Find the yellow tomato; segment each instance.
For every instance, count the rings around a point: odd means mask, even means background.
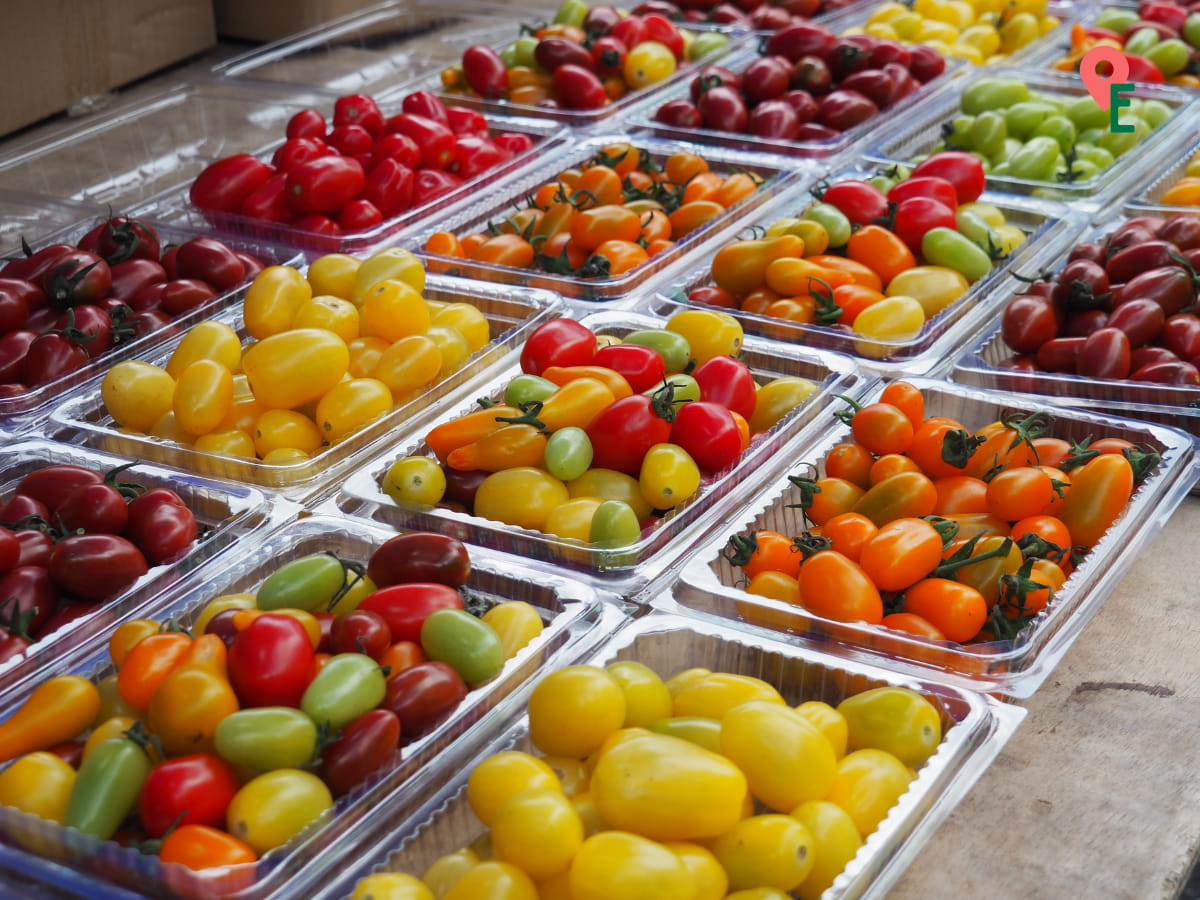
[[[670,849],[637,835],[620,831],[607,831],[592,836],[584,841],[570,867],[571,900],[629,900],[647,898],[658,900],[695,900],[696,888],[688,869]]]
[[[323,436],[328,442],[336,442],[354,433],[391,410],[393,405],[392,395],[386,384],[374,378],[360,378],[338,383],[318,401],[316,420]]]
[[[350,900],[436,900],[436,896],[425,884],[409,875],[397,873],[376,873],[366,877],[357,884]]]
[[[215,430],[223,431],[236,430],[252,433],[256,422],[267,411],[252,395],[238,397],[236,382],[234,397],[225,416]]]
[[[435,897],[440,898],[470,869],[479,864],[480,858],[469,848],[464,848],[457,851],[441,856],[430,865],[421,876],[422,883],[430,889]]]
[[[961,273],[949,268],[937,266],[918,266],[900,273],[889,282],[886,293],[890,296],[907,296],[916,299],[921,306],[926,317],[931,317],[945,308],[965,294],[969,287],[969,283]]]
[[[322,435],[316,424],[306,416],[297,411],[285,409],[272,409],[262,413],[255,423],[253,433],[255,451],[257,455],[264,458],[275,450],[293,448],[309,454],[316,452],[322,445]]]
[[[604,501],[594,497],[576,497],[554,507],[548,515],[542,530],[548,533],[569,540],[589,541],[591,525],[595,511]]]
[[[817,385],[809,379],[796,376],[785,376],[774,379],[763,386],[755,393],[755,408],[749,422],[751,432],[766,431],[811,397],[817,391]]]
[[[362,302],[362,316],[373,334],[393,343],[410,335],[424,334],[430,328],[430,313],[420,293],[404,281],[390,279],[379,282],[367,293]]]
[[[781,704],[755,701],[733,708],[722,720],[721,751],[744,772],[753,795],[775,811],[786,812],[808,800],[823,799],[833,781],[837,762],[832,745],[817,728],[793,709]]]
[[[609,735],[622,727],[625,715],[625,698],[620,685],[612,675],[599,667],[578,665],[567,667],[548,674],[534,687],[528,706],[530,737],[536,747],[548,755],[582,759],[598,747]]]
[[[541,530],[551,510],[556,506],[570,499],[567,486],[542,469],[530,467],[517,467],[490,474],[480,485],[476,494],[474,508],[475,515],[524,528]]]
[[[807,827],[811,835],[815,859],[811,871],[796,890],[802,900],[818,900],[857,853],[863,842],[851,818],[841,807],[827,801],[808,801],[791,812],[791,816]]]
[[[285,768],[271,771],[252,779],[241,787],[230,802],[226,816],[228,831],[251,846],[259,856],[285,843],[333,806],[333,798],[323,781],[316,775],[302,770]]]
[[[570,797],[574,797],[588,791],[590,780],[590,769],[585,760],[556,756],[545,756],[541,758],[552,770],[558,778],[562,786],[563,793]]]
[[[305,302],[297,311],[289,327],[293,328],[322,328],[332,331],[348,343],[359,337],[359,310],[350,302],[332,295],[318,295]]]
[[[39,751],[22,756],[0,773],[0,805],[9,806],[54,822],[62,824],[65,818],[70,794],[75,781],[76,770],[56,754]]]
[[[247,458],[252,459],[256,457],[254,443],[251,437],[243,431],[237,430],[228,430],[224,431],[216,431],[200,436],[195,440],[194,447],[197,451],[209,454]]]
[[[941,718],[935,706],[921,694],[900,686],[883,686],[858,693],[842,701],[836,709],[844,718],[848,728],[848,746],[850,750],[873,748],[888,751],[908,766],[918,766],[936,751],[942,739]]]
[[[315,296],[327,295],[346,300],[352,300],[356,275],[360,265],[360,260],[352,256],[344,254],[327,254],[313,261],[308,269],[307,278]]]
[[[499,634],[505,660],[510,659],[542,633],[544,625],[541,615],[535,607],[523,600],[502,602],[486,612],[481,620]]]
[[[630,88],[635,89],[645,88],[669,78],[676,71],[677,63],[674,53],[665,45],[657,41],[642,41],[632,48],[626,57],[623,69],[623,75]]]
[[[698,365],[716,356],[727,355],[735,356],[740,352],[744,335],[740,322],[729,314],[705,310],[685,310],[674,315],[669,319],[666,328],[687,338],[694,359]]]
[[[700,683],[713,674],[710,669],[699,667],[694,667],[682,671],[673,676],[665,682],[669,692],[674,700],[680,692],[689,687]]]
[[[487,826],[492,826],[497,810],[511,797],[522,792],[532,790],[561,790],[561,783],[552,768],[543,760],[520,751],[504,751],[487,757],[475,766],[468,778],[467,799],[477,818]]]
[[[642,495],[639,481],[628,474],[609,469],[592,468],[566,485],[571,498],[587,497],[624,502],[631,507],[639,521],[650,515],[652,508]]]
[[[442,364],[438,374],[439,381],[456,372],[464,366],[471,355],[471,347],[466,337],[457,329],[444,325],[431,325],[425,334],[437,347],[442,356]]]
[[[289,266],[271,266],[260,272],[247,290],[243,305],[243,316],[247,332],[253,337],[260,340],[282,333],[290,328],[298,310],[313,297],[313,292],[309,281],[295,269]]]
[[[471,351],[476,352],[490,341],[490,327],[486,316],[476,307],[468,303],[449,303],[436,310],[432,315],[431,325],[450,327],[461,333],[466,339]]]
[[[376,361],[370,376],[384,383],[397,399],[407,397],[428,387],[436,381],[443,365],[442,353],[437,344],[428,335],[410,335],[393,343],[384,350]]]
[[[162,416],[171,411],[176,381],[163,369],[145,362],[135,361],[122,361],[113,366],[105,375],[101,385],[101,397],[107,411],[120,427],[146,432],[154,426]]]
[[[174,378],[179,378],[183,371],[195,361],[205,359],[217,361],[232,372],[238,371],[241,363],[242,349],[240,340],[233,328],[222,322],[210,320],[198,323],[190,328],[181,340],[167,364],[166,371]]]
[[[360,337],[348,343],[348,351],[350,356],[349,373],[352,377],[374,377],[374,372],[383,354],[391,345],[380,337]]]
[[[722,720],[733,708],[750,701],[764,701],[784,705],[783,699],[775,688],[761,679],[730,673],[712,673],[682,688],[675,693],[673,715],[678,716],[698,716]]]
[[[356,271],[352,299],[355,304],[361,306],[366,297],[375,286],[386,280],[396,280],[404,282],[420,295],[425,289],[425,271],[420,261],[412,252],[399,248],[388,248],[374,254],[362,263]]]
[[[899,759],[887,752],[875,749],[862,749],[849,754],[838,763],[835,777],[826,799],[840,807],[848,813],[859,833],[864,839],[871,834],[907,789],[913,777],[911,772]]]
[[[441,501],[445,493],[447,485],[445,472],[434,458],[419,456],[412,456],[399,459],[393,463],[384,477],[382,485],[383,491],[396,502],[403,505],[410,504],[433,506]]]
[[[736,890],[758,887],[772,887],[785,891],[793,890],[802,883],[809,874],[814,863],[813,838],[806,826],[793,817],[785,815],[760,815],[743,819],[711,844],[712,851],[728,875],[730,886]]]
[[[496,859],[513,863],[537,882],[567,871],[573,858],[584,840],[584,825],[572,803],[558,787],[520,791],[506,799],[496,811],[491,826],[493,849]]]
[[[217,361],[201,359],[190,364],[181,374],[175,386],[172,403],[176,421],[179,427],[190,434],[201,435],[217,429],[227,415],[233,400],[233,378],[231,372]]]
[[[138,719],[132,716],[121,715],[110,718],[97,725],[84,743],[81,759],[86,760],[100,743],[108,739],[124,737],[124,733],[135,726]]]
[[[821,731],[829,741],[837,757],[840,758],[846,754],[848,727],[845,717],[836,709],[826,703],[819,701],[807,701],[796,706],[796,711]]]
[[[536,885],[521,869],[509,863],[496,861],[482,862],[468,870],[446,893],[443,900],[539,900]]]
[[[644,664],[629,659],[609,664],[606,669],[619,683],[624,694],[626,709],[623,727],[646,727],[657,720],[671,716],[672,698],[666,686],[655,672]]]
[[[299,329],[268,337],[260,341],[245,353],[243,366],[257,400],[267,408],[291,409],[320,398],[335,386],[347,371],[349,364],[349,353],[345,342],[331,332],[321,329]]]
[[[653,446],[646,452],[640,472],[639,485],[643,497],[654,509],[671,509],[688,500],[698,491],[701,479],[699,467],[685,449],[673,443],[661,443]]]
[[[698,891],[694,900],[723,900],[727,892],[729,883],[727,874],[713,854],[706,848],[697,844],[686,842],[669,842],[664,845],[674,854],[688,871]]]

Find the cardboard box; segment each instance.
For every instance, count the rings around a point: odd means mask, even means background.
[[[335,18],[380,4],[380,0],[214,0],[217,30],[222,37],[257,42],[267,42],[277,40],[306,29],[321,25]]]
[[[107,92],[216,45],[216,36],[211,0],[123,0],[113,3],[90,0],[8,0],[4,5],[4,27],[0,35],[0,82],[8,86],[0,96],[0,134],[9,132],[64,110],[82,99]]]

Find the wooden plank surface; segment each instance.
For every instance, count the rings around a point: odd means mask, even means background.
[[[1024,703],[1028,716],[998,758],[919,854],[889,897],[895,900],[1019,900],[1104,897],[1108,900],[1169,900],[1177,896],[1200,849],[1200,587],[1200,499],[1188,498],[1127,574],[1036,695]]]

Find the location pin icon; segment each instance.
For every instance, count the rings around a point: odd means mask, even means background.
[[[1080,74],[1085,86],[1096,103],[1103,110],[1108,111],[1111,104],[1111,92],[1110,85],[1126,83],[1130,70],[1129,62],[1124,53],[1118,48],[1106,46],[1097,46],[1086,53],[1082,58],[1080,64]],[[1111,68],[1111,75],[1102,75],[1096,71],[1101,62],[1107,62]]]

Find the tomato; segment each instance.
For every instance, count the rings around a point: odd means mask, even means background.
[[[1099,541],[1127,504],[1133,490],[1133,469],[1124,456],[1114,453],[1102,453],[1071,473],[1071,483],[1058,516],[1067,527],[1075,545],[1089,548]]]
[[[202,825],[184,825],[168,834],[164,839],[158,853],[161,863],[178,863],[195,870],[241,865],[254,862],[257,854],[248,844],[222,830]]]
[[[882,617],[882,602],[877,588],[860,566],[849,558],[835,551],[823,551],[813,555],[801,566],[799,579],[806,606],[816,614],[839,621],[864,621],[870,624],[878,624]]]
[[[22,364],[22,381],[33,388],[53,382],[81,368],[88,363],[89,356],[81,345],[62,334],[51,332],[38,337],[30,343]]]
[[[268,770],[300,767],[311,761],[317,748],[317,727],[309,717],[298,709],[277,706],[244,709],[233,713],[221,721],[214,734],[215,749],[221,758],[234,765],[255,770]]]
[[[574,320],[566,319],[558,319],[545,323],[534,330],[526,340],[521,353],[521,368],[525,372],[539,376],[546,369],[553,366],[584,366],[592,364],[597,351],[596,336],[591,330]]]
[[[499,635],[485,623],[461,609],[439,609],[429,614],[420,628],[420,643],[431,660],[449,663],[468,685],[476,686],[495,677],[503,667],[505,657]]]
[[[573,64],[559,66],[552,74],[552,88],[554,97],[564,108],[574,110],[588,110],[597,109],[608,104],[609,99],[603,83],[598,76],[588,68]],[[626,67],[630,64],[627,58]]]
[[[238,710],[238,700],[226,676],[227,650],[223,639],[214,634],[203,634],[192,641],[185,654],[163,679],[154,693],[147,709],[146,724],[160,740],[164,751],[173,755],[212,749],[214,733],[221,719]]]
[[[640,470],[642,461],[651,446],[669,442],[672,430],[673,409],[663,409],[660,401],[644,395],[636,394],[614,402],[597,416],[587,428],[594,454],[593,465],[600,468],[612,469],[633,474]]]
[[[743,447],[738,427],[730,411],[722,404],[702,401],[694,401],[684,404],[679,410],[668,432],[671,442],[683,448],[703,471],[712,473],[725,470],[740,458]]]
[[[322,156],[296,165],[288,172],[285,191],[291,208],[300,215],[335,213],[360,195],[366,183],[366,178],[361,164],[354,158],[343,156]]]
[[[336,654],[324,664],[306,687],[300,702],[301,709],[320,727],[337,731],[376,707],[384,698],[387,687],[384,673],[372,658],[358,652]]]
[[[243,367],[256,398],[267,408],[291,409],[320,398],[339,382],[349,367],[349,354],[345,344],[332,333],[321,329],[305,328],[273,335],[258,342],[245,353]]]
[[[189,188],[189,197],[195,206],[202,209],[231,213],[238,212],[246,198],[273,174],[273,168],[249,154],[238,154],[215,161],[203,170]]]
[[[443,662],[425,662],[413,666],[393,675],[387,680],[386,691],[381,707],[395,713],[400,720],[403,737],[407,741],[414,740],[436,729],[453,711],[467,694],[467,685],[452,667]]]
[[[383,131],[384,119],[374,99],[366,94],[343,95],[335,101],[333,121],[335,127],[358,126],[367,131],[372,137],[376,137]]]
[[[608,672],[591,666],[573,666],[558,670],[544,677],[535,687],[529,701],[530,737],[535,746],[544,753],[581,760],[594,750],[611,733],[622,727],[626,712],[624,694],[619,682]]]
[[[729,887],[734,890],[762,887],[773,887],[786,891],[795,889],[807,878],[814,865],[813,837],[806,825],[788,815],[759,815],[742,819],[728,832],[712,843],[712,851],[729,876]]]
[[[138,800],[138,817],[143,828],[150,837],[161,837],[173,826],[196,824],[218,827],[224,823],[226,809],[239,787],[239,781],[230,765],[218,757],[207,752],[166,759],[154,767],[143,784]]]
[[[486,825],[490,827],[497,812],[508,799],[524,791],[544,789],[561,790],[561,783],[551,767],[541,759],[518,751],[504,751],[487,757],[473,768],[467,782],[467,798],[475,815]]]
[[[981,160],[975,154],[961,151],[945,151],[934,154],[916,166],[911,173],[910,178],[924,177],[928,176],[942,179],[949,182],[954,186],[958,204],[975,202],[985,189],[986,179]]]
[[[433,900],[444,895],[453,882],[448,882],[444,889],[435,894],[421,881],[410,875],[395,873],[376,873],[363,878],[356,886],[350,900]],[[460,872],[455,872],[455,879],[472,866],[467,866]],[[425,881],[429,881],[429,875],[425,874]],[[479,863],[477,859],[471,865]],[[471,851],[460,851],[466,853]]]
[[[359,609],[376,613],[384,619],[392,641],[419,641],[424,622],[435,611],[445,609],[456,609],[461,611],[463,607],[461,596],[453,587],[430,582],[408,582],[397,584],[390,584],[374,592],[359,604]],[[383,577],[387,580],[386,573],[380,573]]]
[[[848,755],[839,762],[828,799],[847,812],[864,840],[873,832],[899,798],[908,788],[913,776],[902,762],[887,752],[875,749],[862,749]]]
[[[312,678],[313,644],[303,625],[295,619],[284,615],[261,615],[235,638],[229,650],[229,680],[244,706],[297,706]]]
[[[278,769],[259,776],[244,784],[230,803],[227,814],[228,832],[246,842],[259,855],[284,844],[333,805],[333,799],[327,787],[316,775],[296,769]]]
[[[127,815],[134,809],[141,789],[151,770],[151,762],[144,749],[129,738],[112,738],[100,743],[81,765],[69,798],[64,824],[104,840],[111,838]]]
[[[905,594],[905,611],[918,615],[930,622],[950,640],[962,642],[971,640],[978,634],[987,618],[987,604],[980,591],[968,585],[942,578],[928,578],[910,587]]]
[[[925,577],[942,561],[942,538],[936,529],[925,520],[918,518],[899,518],[886,523],[862,546],[858,564],[879,589],[886,591],[900,591]]]
[[[471,88],[485,98],[494,99],[504,97],[508,88],[508,72],[507,67],[496,52],[485,45],[472,45],[465,50],[462,57],[463,74]]]
[[[65,820],[68,800],[76,778],[76,770],[68,763],[52,753],[38,752],[26,754],[0,773],[0,805],[12,807],[60,824]]]
[[[754,701],[733,708],[722,720],[721,739],[722,753],[732,759],[746,775],[750,789],[755,797],[776,811],[790,810],[802,802],[824,798],[833,780],[836,761],[832,745],[815,725],[791,708],[777,703]]]
[[[343,729],[340,738],[322,751],[321,775],[335,796],[345,795],[393,758],[400,736],[400,721],[394,713],[385,709],[374,709],[362,715]]]
[[[541,881],[566,872],[584,839],[584,827],[579,815],[570,801],[557,787],[524,790],[506,799],[495,812],[491,826],[492,847],[497,859],[515,864],[525,873]]]
[[[128,507],[128,524],[124,534],[135,543],[151,563],[156,564],[174,561],[186,553],[193,545],[198,535],[198,524],[194,515],[181,498],[172,490],[165,488],[154,488],[131,500]]]
[[[912,423],[902,410],[888,403],[878,402],[864,407],[855,412],[851,424],[851,429],[854,440],[876,455],[895,454],[903,454],[911,445],[914,431]]]
[[[848,727],[848,749],[874,748],[887,751],[909,766],[917,767],[936,751],[941,741],[941,721],[938,711],[929,700],[914,691],[901,687],[885,686],[864,691],[847,698],[838,705],[837,711],[843,715]]]
[[[100,601],[111,599],[124,591],[149,570],[146,558],[134,544],[119,536],[103,534],[86,534],[67,537],[55,546],[49,562],[49,574],[55,586],[81,599]]]

